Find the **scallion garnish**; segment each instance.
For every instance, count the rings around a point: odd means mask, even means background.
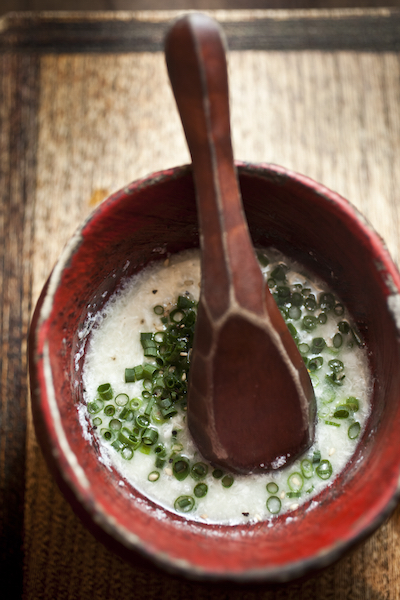
[[[190,471],[190,467],[188,459],[182,456],[178,456],[174,458],[172,465],[172,470],[173,474],[178,481],[183,481],[188,475]]]
[[[105,405],[104,412],[106,415],[107,416],[113,416],[115,412],[115,406],[111,404],[106,406]]]
[[[113,395],[113,391],[111,386],[110,383],[104,383],[106,384],[101,384],[97,389],[98,394],[102,400],[108,400],[112,399]]]
[[[194,494],[197,498],[201,498],[205,496],[206,496],[207,492],[208,492],[208,488],[207,484],[203,483],[198,483],[194,488]]]
[[[351,424],[348,429],[348,435],[349,439],[353,440],[357,438],[359,435],[361,428],[360,424],[359,422],[355,422]]]
[[[301,468],[302,474],[304,478],[308,479],[312,477],[314,471],[312,462],[308,459],[303,459],[301,462]]]
[[[115,404],[116,402],[117,406],[123,407],[124,406],[128,403],[129,399],[128,395],[124,393],[121,393],[117,395],[115,399]]]
[[[275,494],[278,492],[279,488],[279,486],[274,482],[269,482],[266,486],[267,491],[271,494]]]
[[[301,490],[304,482],[302,474],[298,472],[295,472],[290,475],[288,479],[288,483],[289,487],[292,491],[297,492]]]
[[[90,414],[96,414],[102,410],[104,406],[104,402],[99,399],[95,399],[97,400],[88,403],[87,405],[87,409]]]
[[[199,481],[205,478],[208,472],[208,465],[203,462],[196,462],[192,467],[190,473],[191,477],[196,480]]]
[[[267,500],[266,504],[268,511],[272,514],[277,514],[280,512],[281,508],[281,500],[276,496],[270,496]]]
[[[333,471],[332,466],[329,460],[323,459],[316,468],[316,472],[319,477],[324,480],[329,479],[331,476]]]
[[[334,418],[343,419],[345,419],[349,417],[351,410],[349,406],[345,404],[346,405],[341,405],[337,406],[335,411],[333,415]]]
[[[215,479],[219,479],[223,477],[224,474],[222,470],[218,468],[213,470],[212,475]]]
[[[193,497],[189,496],[181,496],[176,499],[174,506],[175,510],[185,513],[189,512],[194,508],[195,502]]]
[[[226,474],[228,475],[224,475],[221,480],[221,483],[224,488],[229,488],[233,485],[234,481],[234,477],[230,474]]]

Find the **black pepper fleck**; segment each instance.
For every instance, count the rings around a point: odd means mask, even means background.
[[[152,293],[155,294],[156,294],[158,290],[153,290]]]

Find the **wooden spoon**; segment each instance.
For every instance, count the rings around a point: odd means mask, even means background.
[[[234,163],[230,132],[227,67],[222,33],[216,22],[203,14],[188,14],[174,23],[166,36],[165,51],[168,71],[193,163],[200,231],[202,280],[190,374],[188,401],[188,426],[201,454],[212,463],[239,473],[263,471],[279,468],[293,461],[309,447],[313,441],[315,418],[315,398],[308,372],[276,304],[265,283],[253,248],[243,210]]]

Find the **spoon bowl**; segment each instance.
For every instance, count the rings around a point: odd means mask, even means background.
[[[290,513],[275,517],[272,526],[260,521],[236,526],[190,521],[161,507],[139,493],[113,469],[100,462],[95,432],[90,431],[82,398],[82,368],[96,314],[125,280],[153,261],[199,244],[192,168],[178,167],[133,183],[104,201],[69,241],[39,299],[31,324],[29,349],[32,408],[36,431],[43,453],[64,494],[84,522],[105,544],[135,564],[140,555],[173,572],[198,579],[281,583],[326,566],[374,531],[395,507],[399,496],[400,454],[396,450],[400,433],[399,305],[400,276],[379,236],[347,201],[312,180],[277,166],[238,164],[238,175],[248,226],[255,247],[274,247],[299,262],[326,282],[346,304],[366,343],[374,383],[371,415],[353,457],[341,474],[319,495]]]

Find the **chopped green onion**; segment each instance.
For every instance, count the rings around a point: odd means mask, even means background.
[[[150,446],[156,443],[158,439],[158,431],[152,428],[146,428],[142,435],[142,443],[148,446]]]
[[[267,500],[266,504],[268,511],[272,514],[276,514],[280,512],[281,508],[281,500],[276,496],[270,496]]]
[[[115,406],[110,404],[111,405],[107,405],[104,409],[104,412],[106,416],[113,416],[115,412]]]
[[[325,377],[327,381],[331,384],[338,386],[342,386],[344,382],[345,376],[344,374],[330,373],[332,374],[326,374]]]
[[[164,313],[164,307],[160,305],[156,305],[153,309],[155,314],[159,316],[163,315]]]
[[[174,507],[177,511],[185,513],[190,512],[194,507],[195,503],[194,499],[190,496],[181,496],[176,499],[176,500],[174,504]]]
[[[151,482],[155,482],[159,479],[160,475],[161,474],[157,471],[151,471],[148,476],[148,480]]]
[[[130,447],[124,447],[121,452],[121,456],[126,460],[131,460],[133,456],[134,452],[132,448]]]
[[[314,354],[318,354],[322,352],[326,345],[324,338],[320,337],[315,337],[317,338],[313,338],[311,345],[311,352]]]
[[[340,405],[338,406],[337,406],[335,411],[333,415],[334,418],[343,419],[345,419],[349,417],[351,410],[351,408],[347,405]]]
[[[304,481],[303,480],[302,474],[298,472],[294,472],[289,476],[288,481],[289,488],[293,491],[296,492],[301,490],[303,486]]]
[[[271,494],[275,494],[278,492],[279,488],[279,486],[274,482],[269,482],[266,486],[267,491]]]
[[[135,438],[130,431],[125,428],[121,429],[123,430],[119,430],[118,435],[118,440],[124,445],[132,447],[135,449],[140,445],[140,441]]]
[[[125,382],[128,383],[135,382],[136,380],[136,373],[134,368],[126,368],[125,371]]]
[[[290,301],[291,295],[290,288],[287,286],[278,286],[276,290],[276,292],[278,299],[278,304],[282,304],[286,303]]]
[[[154,453],[159,456],[162,457],[166,456],[166,449],[164,445],[165,444],[159,443],[154,449]]]
[[[301,468],[302,474],[304,478],[308,479],[312,477],[314,471],[312,462],[308,459],[303,459],[301,462]]]
[[[201,498],[205,496],[206,496],[207,492],[208,492],[208,488],[207,484],[203,483],[199,483],[195,486],[194,490],[194,494],[197,498]]]
[[[121,393],[117,395],[115,399],[116,404],[121,407],[126,405],[128,403],[129,399],[128,395],[124,393]]]
[[[310,294],[306,299],[304,302],[304,305],[307,310],[312,311],[312,312],[316,310],[317,306],[317,302],[314,295],[312,294]]]
[[[302,322],[302,328],[307,331],[310,332],[314,330],[317,326],[318,321],[316,317],[312,315],[307,315],[303,317]]]
[[[192,467],[190,473],[191,477],[196,480],[199,481],[205,478],[208,472],[208,465],[202,462],[196,462]]]
[[[223,476],[221,482],[223,487],[225,488],[229,488],[232,486],[234,482],[234,477],[230,474],[228,474]]]
[[[256,254],[258,261],[262,267],[264,267],[268,266],[269,262],[269,260],[261,251],[257,251]]]
[[[350,327],[349,323],[346,321],[342,321],[338,323],[338,328],[340,333],[344,334],[348,334],[349,333],[351,328]]]
[[[314,371],[319,369],[321,368],[323,363],[323,359],[320,355],[309,360],[308,364],[308,368],[310,371]]]
[[[175,309],[171,311],[169,316],[172,323],[178,324],[181,323],[184,317],[184,313],[178,308]]]
[[[344,366],[343,362],[337,359],[333,359],[328,362],[328,364],[330,368],[333,372],[338,373],[344,370]]]
[[[146,428],[149,424],[149,420],[147,416],[143,415],[138,415],[135,420],[136,423],[138,427],[142,429]]]
[[[301,496],[301,492],[299,491],[289,491],[291,492],[287,492],[287,494],[286,494],[288,498],[300,498]]]
[[[318,315],[318,322],[321,324],[325,324],[327,321],[327,317],[326,313],[322,312]]]
[[[313,464],[317,464],[320,463],[321,459],[321,452],[318,450],[317,450],[313,452],[313,456],[312,461]]]
[[[155,467],[161,469],[165,466],[166,462],[166,460],[162,458],[158,457],[156,457],[155,463]]]
[[[113,395],[113,391],[111,386],[110,383],[106,383],[101,385],[97,388],[97,391],[99,395],[102,400],[108,400],[112,399]]]
[[[157,367],[156,366],[149,363],[145,363],[143,366],[143,378],[146,379],[151,379],[154,373],[157,369]]]
[[[96,427],[100,426],[102,423],[102,419],[99,417],[97,417],[93,419],[93,425]]]
[[[134,411],[138,410],[141,406],[142,404],[142,400],[138,398],[133,398],[130,402],[130,406]]]
[[[334,348],[338,349],[339,348],[342,346],[343,340],[342,336],[340,333],[336,333],[333,338],[332,341]]]
[[[289,269],[288,268],[284,263],[282,263],[275,267],[271,273],[271,277],[274,279],[278,281],[285,281],[286,279],[286,274]]]
[[[288,314],[289,318],[296,320],[300,319],[302,312],[301,314],[301,310],[298,306],[294,305],[289,308]]]
[[[352,412],[357,412],[359,409],[359,400],[353,396],[351,396],[347,398],[346,403],[350,408]]]
[[[102,410],[104,406],[104,402],[102,400],[98,399],[96,400],[88,403],[87,406],[88,412],[91,414],[96,414]]]
[[[218,468],[213,470],[212,475],[215,479],[219,479],[223,477],[223,472],[222,470]]]
[[[114,434],[111,430],[104,428],[102,428],[100,433],[104,438],[105,439],[108,441],[112,440],[114,438]]]
[[[144,413],[145,416],[150,417],[154,403],[155,403],[155,397],[150,397],[150,398],[147,405],[145,410]]]
[[[333,471],[332,466],[329,460],[323,459],[319,464],[316,469],[316,472],[319,477],[324,480],[329,479],[331,476]]]
[[[349,439],[353,440],[356,439],[359,435],[361,428],[360,423],[358,422],[353,422],[348,429],[348,435]]]
[[[114,431],[119,431],[121,428],[122,424],[120,420],[118,419],[111,419],[109,423],[109,428]]]
[[[195,301],[191,299],[186,296],[178,296],[177,303],[177,308],[180,309],[185,309],[193,307],[195,305]]]
[[[302,306],[304,301],[303,297],[301,293],[295,291],[295,292],[292,293],[291,300],[292,305],[298,307]]]
[[[119,415],[119,417],[121,420],[132,421],[134,417],[134,412],[127,407],[124,407]]]
[[[118,439],[117,439],[112,442],[111,446],[118,452],[125,447],[123,443]]]
[[[329,420],[325,420],[325,424],[332,426],[338,427],[342,426],[340,424]]]
[[[180,456],[178,456],[173,460],[172,469],[173,474],[178,481],[185,480],[188,475],[190,471],[190,467],[189,462],[187,458]]]
[[[300,354],[304,355],[308,353],[310,350],[310,348],[308,344],[306,343],[301,343],[298,345],[298,349],[300,353]]]
[[[326,292],[325,292],[321,294],[319,298],[319,302],[321,310],[326,312],[331,310],[334,308],[335,304],[335,299],[332,293]]]

